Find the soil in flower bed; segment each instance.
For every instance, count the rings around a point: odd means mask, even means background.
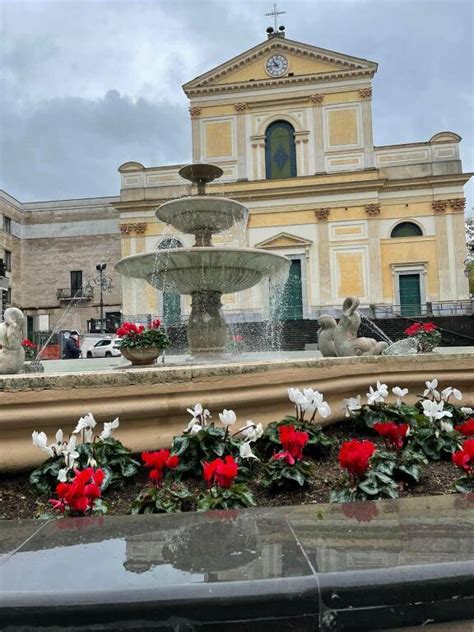
[[[367,438],[367,433],[359,431],[352,422],[345,422],[326,429],[325,433],[335,439],[335,444],[327,455],[314,461],[314,476],[306,487],[275,491],[266,490],[258,485],[258,477],[248,485],[254,494],[258,506],[269,506],[323,503],[329,502],[330,491],[335,488],[342,474],[337,457],[339,447],[343,442],[354,438],[359,439]],[[48,500],[47,496],[37,496],[29,485],[29,472],[3,475],[0,484],[0,519],[20,519],[35,518],[49,510]],[[420,483],[400,488],[400,497],[433,495],[454,493],[453,482],[460,477],[460,471],[449,461],[429,462],[424,468]],[[108,507],[108,515],[124,514],[129,513],[130,504],[147,483],[147,472],[143,470],[122,488],[107,490],[102,498]],[[195,497],[206,487],[203,481],[191,479],[185,482]],[[382,448],[384,443],[379,437],[370,435],[370,440]]]

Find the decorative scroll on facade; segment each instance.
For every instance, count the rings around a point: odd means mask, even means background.
[[[309,101],[316,104],[320,104],[322,103],[324,99],[324,95],[322,94],[317,94],[317,93],[309,96]]]
[[[445,200],[434,200],[436,201],[432,201],[432,209],[437,213],[441,213],[446,211],[447,205],[447,201]]]
[[[365,211],[368,216],[373,217],[380,215],[380,206],[379,204],[371,203],[373,204],[369,204],[365,205]]]
[[[137,234],[144,234],[146,231],[147,225],[146,221],[141,223],[136,223],[124,224],[120,225],[120,230],[122,234],[129,234],[133,232]]]
[[[329,217],[330,212],[330,208],[320,208],[315,210],[315,215],[318,221],[327,221]]]
[[[189,106],[189,111],[191,118],[193,118],[197,117],[201,114],[202,108],[198,106],[191,106],[190,108]]]
[[[372,88],[368,87],[369,88],[363,88],[358,91],[359,92],[359,96],[364,99],[370,99],[372,96]]]
[[[462,212],[464,212],[466,202],[465,198],[457,198],[455,199],[451,199],[448,201],[450,206],[453,211]]]

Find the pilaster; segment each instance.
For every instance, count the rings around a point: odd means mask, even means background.
[[[233,104],[237,115],[237,179],[244,179],[248,178],[247,172],[246,149],[246,113],[248,109],[248,103],[242,102]]]
[[[192,139],[192,154],[194,162],[198,162],[202,161],[201,150],[200,118],[199,118],[202,110],[201,107],[196,106],[192,106],[188,109],[191,117]]]
[[[315,173],[322,173],[326,171],[324,152],[324,134],[323,123],[322,104],[324,100],[324,95],[320,94],[314,94],[309,97],[309,99],[313,106],[313,118],[314,134],[313,149],[315,156]]]
[[[369,284],[368,293],[371,303],[382,303],[383,299],[381,259],[380,240],[380,206],[377,204],[370,204],[365,207],[368,217],[367,221],[368,229]]]
[[[319,269],[320,301],[320,305],[332,305],[334,302],[332,294],[331,276],[330,269],[329,236],[329,225],[328,221],[330,213],[330,208],[321,208],[315,210],[315,216],[318,223],[318,229],[319,237],[318,241]]]
[[[452,281],[450,271],[450,267],[449,254],[450,246],[448,238],[447,215],[443,212],[438,211],[434,218],[435,222],[435,232],[436,236],[438,272],[439,292],[438,300],[442,301],[451,299],[456,291],[452,286]]]
[[[372,113],[372,88],[363,88],[359,90],[359,94],[362,99],[361,106],[362,122],[362,126],[364,145],[364,168],[374,168],[374,153],[373,136]]]

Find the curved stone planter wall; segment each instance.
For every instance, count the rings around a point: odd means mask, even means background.
[[[100,423],[120,416],[120,428],[115,435],[134,451],[163,447],[170,444],[173,435],[180,433],[189,419],[185,409],[200,401],[216,416],[224,407],[235,410],[241,423],[251,419],[267,423],[293,412],[287,396],[287,388],[310,386],[323,392],[334,412],[324,423],[333,423],[344,419],[342,399],[358,394],[365,395],[369,386],[379,380],[392,387],[397,385],[409,388],[412,396],[421,392],[425,380],[437,377],[443,386],[451,385],[462,390],[466,404],[474,404],[474,356],[470,354],[427,354],[417,356],[336,358],[196,366],[126,369],[96,373],[40,374],[0,376],[0,470],[27,469],[44,461],[44,454],[31,444],[32,430],[45,431],[52,440],[58,427],[69,433],[80,416],[90,411]]]

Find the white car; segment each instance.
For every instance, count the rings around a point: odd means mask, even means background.
[[[94,345],[94,346],[87,350],[86,355],[87,358],[98,358],[117,357],[121,356],[120,349],[121,338],[110,339],[112,338],[104,338],[98,340]]]

